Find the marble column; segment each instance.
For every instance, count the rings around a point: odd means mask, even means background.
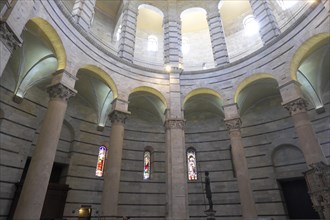
[[[102,198],[101,209],[101,213],[100,217],[107,220],[112,219],[116,219],[118,206],[118,200],[120,184],[121,168],[122,155],[124,136],[124,125],[127,118],[128,118],[129,112],[126,112],[117,110],[113,110],[110,114],[109,117],[111,121],[111,130],[109,146],[108,153],[108,158],[105,165],[104,178]]]
[[[0,77],[1,77],[7,63],[13,51],[14,50],[22,45],[23,41],[20,36],[26,23],[29,18],[34,6],[34,1],[14,1],[6,0],[4,6],[1,10],[0,33]]]
[[[310,165],[320,162],[326,162],[325,158],[323,154],[314,131],[307,112],[307,102],[304,100],[301,89],[301,85],[296,81],[292,80],[286,83],[285,83],[279,87],[282,99],[282,103],[283,107],[287,109],[292,117],[294,124],[300,147],[303,153],[307,164]]]
[[[136,31],[136,27],[138,11],[137,5],[132,1],[126,1],[124,5],[122,19],[122,24],[119,42],[118,55],[121,58],[132,63],[134,58],[135,39]]]
[[[269,0],[249,0],[251,7],[253,11],[253,14],[256,20],[259,24],[260,30],[259,30],[262,40],[264,44],[267,44],[275,38],[281,33],[278,24],[270,6],[270,4]]]
[[[73,18],[79,26],[80,25],[84,30],[88,31],[89,30],[93,20],[95,11],[94,13],[95,8],[96,0],[76,0],[73,7],[72,14]]]
[[[315,164],[319,162],[323,162],[326,163],[326,160],[323,154],[314,131],[307,112],[307,101],[302,98],[298,98],[294,100],[283,104],[283,105],[289,112],[292,117],[294,124],[296,133],[307,164],[310,165]]]
[[[180,77],[182,70],[177,68],[173,68],[170,74],[169,110],[168,108],[165,113],[166,145],[166,163],[167,185],[167,220],[182,220],[189,219],[188,208],[187,176],[186,152],[184,130],[184,120],[181,106]]]
[[[167,15],[164,19],[163,23],[164,29],[164,64],[174,68],[182,68],[182,63],[183,63],[181,47],[182,46],[181,27],[181,22],[178,16],[175,15],[171,16]]]
[[[248,168],[242,140],[240,128],[241,128],[241,121],[239,115],[239,111],[236,103],[229,103],[224,105],[225,123],[228,130],[230,138],[233,161],[236,173],[241,204],[242,219],[246,219],[253,220],[257,219],[257,212],[252,190],[250,180]]]
[[[213,7],[213,8],[208,10],[207,17],[212,46],[214,59],[215,63],[216,66],[220,66],[229,63],[229,61],[227,47],[225,39],[225,36],[219,11],[217,6]]]
[[[240,133],[241,122],[240,118],[235,118],[233,119],[225,120],[225,123],[229,132],[231,144],[233,159],[234,164],[235,168],[238,185],[241,204],[242,215],[243,219],[247,219],[252,220],[257,219],[257,212],[252,190],[250,180],[246,158],[242,141],[241,132]]]
[[[54,77],[53,83],[48,88],[48,92],[50,96],[46,114],[44,117],[37,142],[26,177],[13,219],[18,220],[25,220],[40,219],[41,214],[44,202],[55,157],[64,118],[67,107],[67,100],[77,92],[72,87],[67,85],[66,83],[58,82],[58,77]],[[60,81],[67,81],[64,79]]]

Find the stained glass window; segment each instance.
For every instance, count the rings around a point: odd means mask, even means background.
[[[144,169],[143,176],[144,180],[150,179],[150,170],[151,172],[150,165],[151,165],[150,162],[151,155],[150,151],[145,151],[144,154]]]
[[[197,180],[197,174],[196,157],[196,153],[194,149],[188,149],[187,154],[188,170],[188,180]]]

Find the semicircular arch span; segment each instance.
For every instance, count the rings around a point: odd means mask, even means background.
[[[207,94],[212,95],[217,97],[222,101],[223,99],[219,93],[212,89],[208,88],[197,88],[199,89],[195,89],[188,93],[184,99],[183,103],[183,107],[187,101],[194,96],[202,94]]]
[[[97,75],[109,86],[112,91],[113,95],[113,99],[117,98],[118,96],[118,90],[116,85],[112,78],[102,69],[101,68],[94,65],[86,65],[82,67],[78,70],[85,70],[90,71],[96,74]]]
[[[328,43],[330,39],[330,33],[322,33],[314,36],[310,38],[301,44],[301,45],[296,51],[294,54],[290,64],[290,75],[292,79],[297,81],[297,75],[298,69],[302,61],[308,56],[316,49],[323,45],[324,44]]]
[[[58,62],[58,66],[57,69],[58,71],[63,70],[66,68],[66,61],[67,57],[66,56],[66,52],[60,37],[59,36],[57,32],[50,23],[42,18],[38,17],[34,17],[27,22],[26,25],[29,29],[41,33],[42,37],[52,46]]]
[[[239,84],[237,87],[234,98],[234,102],[237,103],[239,94],[243,91],[242,90],[252,83],[258,80],[262,79],[271,78],[277,81],[275,78],[275,77],[268,73],[259,73],[252,75],[246,78],[241,82]]]

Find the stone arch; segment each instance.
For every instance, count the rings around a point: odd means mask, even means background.
[[[212,89],[204,87],[202,88],[198,88],[191,91],[186,95],[183,101],[182,107],[183,106],[184,106],[187,101],[192,97],[196,95],[203,94],[207,94],[212,95],[217,97],[222,101],[223,99],[221,95],[216,91]]]
[[[108,86],[109,86],[113,93],[113,97],[114,99],[118,97],[118,90],[116,85],[112,78],[101,68],[94,65],[86,65],[82,67],[77,71],[81,70],[85,70],[90,71],[96,74],[97,75],[106,82]]]
[[[307,170],[307,166],[303,153],[299,148],[294,145],[290,144],[281,144],[274,149],[271,154],[271,159],[272,163],[275,173],[277,179],[285,179],[304,176],[303,175],[302,171],[303,172]]]
[[[301,62],[317,48],[324,44],[325,42],[329,42],[330,38],[330,33],[322,33],[315,35],[304,42],[302,43],[296,51],[291,60],[290,67],[290,75],[293,80],[297,80],[297,72]]]
[[[159,8],[147,3],[143,3],[139,5],[138,8],[138,9],[142,8],[146,8],[155,12],[163,17],[164,17],[164,14],[162,10],[160,9]]]
[[[234,102],[237,103],[238,97],[242,90],[245,88],[250,84],[258,80],[263,79],[270,78],[274,79],[278,83],[275,77],[272,75],[268,73],[256,73],[246,78],[242,81],[240,82],[236,88],[236,89],[234,97]]]
[[[67,57],[66,56],[66,52],[60,37],[59,36],[56,31],[50,23],[42,18],[38,17],[36,17],[31,19],[26,23],[26,27],[28,27],[33,30],[37,30],[41,33],[44,38],[53,48],[55,54],[58,61],[58,66],[57,71],[61,71],[65,69],[66,67],[66,61]]]
[[[165,109],[166,109],[168,105],[166,99],[161,92],[151,87],[145,86],[139,86],[141,87],[137,87],[133,89],[130,93],[131,94],[135,92],[147,92],[152,94],[156,96],[161,100],[165,107]]]

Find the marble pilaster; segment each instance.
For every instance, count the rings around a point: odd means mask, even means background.
[[[92,23],[94,16],[95,11],[94,13],[95,8],[96,0],[76,0],[73,7],[72,14],[73,18],[79,26],[80,25],[84,30],[88,31]]]
[[[257,0],[249,0],[251,7],[253,11],[253,14],[256,20],[259,24],[260,29],[259,30],[261,37],[262,40],[265,46],[267,44],[275,38],[280,34],[280,30],[278,24],[270,6],[270,4],[269,0],[261,0],[263,1]]]
[[[215,63],[216,66],[220,66],[229,63],[229,61],[227,47],[225,39],[225,36],[219,11],[217,7],[213,7],[213,8],[208,10],[207,17],[209,28],[211,41],[212,45],[213,55]]]
[[[132,62],[133,62],[134,56],[135,41],[136,29],[137,21],[138,9],[136,4],[132,1],[126,1],[124,5],[122,16],[122,24],[119,42],[118,55],[121,58],[127,61]]]

